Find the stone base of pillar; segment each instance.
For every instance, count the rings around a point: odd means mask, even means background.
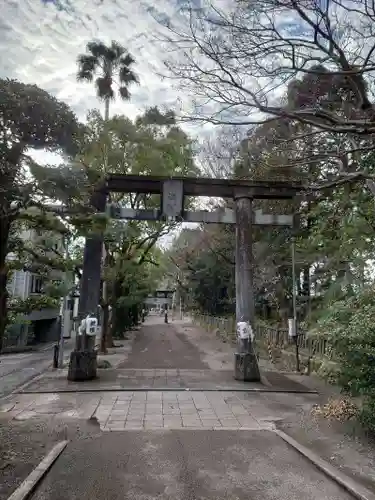
[[[78,351],[71,351],[70,360],[67,380],[72,381],[86,381],[95,379],[97,376],[97,351],[88,350]]]
[[[246,382],[260,382],[261,379],[259,369],[257,358],[255,353],[235,353],[234,379]]]

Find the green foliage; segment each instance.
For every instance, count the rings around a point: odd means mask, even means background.
[[[375,411],[375,397],[367,397],[364,401],[363,405],[360,411],[359,418],[364,428],[373,433],[375,432],[375,417],[374,419]]]
[[[138,261],[124,255],[119,255],[114,266],[109,273],[110,293],[110,300],[112,307],[112,313],[113,317],[112,322],[114,336],[121,338],[127,330],[138,323],[144,300],[151,291],[155,288],[157,275],[153,272],[155,266],[147,263],[140,265]]]
[[[107,173],[154,175],[194,175],[197,171],[193,158],[193,144],[189,137],[176,125],[174,113],[170,111],[161,112],[158,108],[151,108],[133,121],[123,116],[117,116],[105,121],[96,110],[89,114],[86,133],[82,142],[80,154],[76,159],[77,165],[82,165],[87,185],[94,184],[103,179]],[[121,221],[95,216],[90,218],[103,223],[94,228],[90,227],[88,216],[82,214],[69,219],[81,236],[86,236],[95,232],[103,231],[106,250],[108,256],[103,271],[103,278],[107,284],[108,302],[112,309],[114,336],[121,336],[125,330],[137,323],[144,299],[152,290],[161,275],[158,269],[160,253],[155,246],[158,239],[169,232],[176,225],[157,221]],[[118,193],[113,193],[110,200],[126,207],[137,209],[152,209],[160,207],[160,195],[133,195]]]
[[[226,315],[234,312],[235,306],[234,273],[233,266],[224,266],[220,257],[211,252],[201,255],[195,262],[195,270],[192,279],[192,298],[201,311],[216,315]]]
[[[311,262],[316,262],[313,277],[315,290],[324,294],[327,300],[353,293],[370,279],[366,274],[367,262],[372,258],[375,248],[374,230],[375,226],[375,199],[361,184],[343,186],[334,189],[329,198],[323,198],[312,207],[309,215],[310,221],[309,233],[304,235],[299,241],[301,254]]]
[[[98,98],[108,101],[115,98],[115,93],[113,83],[114,78],[117,78],[119,96],[125,100],[130,100],[130,93],[129,89],[130,85],[139,81],[137,76],[132,70],[135,61],[129,52],[122,46],[113,40],[109,47],[100,41],[91,41],[86,45],[87,53],[78,56],[78,65],[77,80],[80,81],[92,82],[96,74],[99,74],[95,82]],[[108,107],[105,113],[108,115]],[[108,120],[108,116],[104,117]]]
[[[367,426],[375,430],[375,414],[370,412],[375,408],[375,326],[374,322],[375,308],[375,292],[372,286],[363,289],[354,295],[345,298],[339,301],[333,302],[317,322],[317,329],[320,335],[324,335],[327,339],[335,359],[339,364],[336,381],[352,396],[363,396],[364,402],[361,417]]]
[[[26,315],[30,313],[35,310],[50,309],[54,309],[59,308],[61,299],[44,294],[41,295],[32,295],[27,298],[23,300],[18,298],[15,298],[9,301],[9,308],[11,312],[16,315]]]
[[[0,142],[0,172],[1,182],[0,207],[0,349],[2,344],[2,338],[9,319],[14,316],[8,316],[7,306],[8,296],[7,289],[8,273],[14,268],[24,242],[16,229],[20,219],[33,223],[35,227],[44,227],[48,230],[61,231],[61,224],[59,229],[51,227],[51,217],[47,217],[43,205],[47,198],[42,185],[38,185],[34,178],[29,178],[39,169],[28,155],[31,150],[35,149],[60,152],[66,155],[73,155],[77,153],[77,145],[82,135],[82,127],[69,107],[35,85],[31,85],[8,79],[0,79],[0,113],[1,119]],[[7,261],[10,252],[16,255],[9,266]],[[39,212],[30,214],[29,209],[34,206],[39,208]],[[28,255],[35,250],[30,246]],[[43,262],[47,268],[51,263]]]
[[[75,115],[66,104],[59,101],[36,85],[25,84],[15,80],[5,79],[0,79],[0,115],[3,121],[2,125],[1,150],[3,154],[8,151],[8,160],[15,165],[20,157],[9,157],[12,148],[16,143],[20,144],[22,150],[26,147],[53,150],[62,150],[70,154],[77,152],[77,141],[80,131]]]
[[[172,247],[164,252],[163,259],[163,265],[164,279],[167,279],[168,285],[175,288],[189,306],[213,314],[226,314],[234,311],[234,279],[233,248],[229,243],[231,236],[225,240],[227,247],[216,239],[218,235],[215,230],[208,233],[201,229],[184,229],[174,241]]]

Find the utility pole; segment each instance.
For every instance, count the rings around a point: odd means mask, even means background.
[[[292,287],[293,291],[292,294],[292,298],[293,304],[292,302],[293,310],[293,329],[296,334],[297,330],[297,291],[296,274],[296,270],[295,247],[295,239],[293,235],[291,244],[292,264]]]
[[[164,323],[168,324],[168,305],[166,302],[164,305]]]
[[[245,381],[260,381],[260,375],[257,358],[253,346],[253,340],[252,333],[255,327],[254,317],[255,315],[253,281],[253,221],[252,198],[239,195],[235,197],[236,217],[236,256],[235,263],[236,285],[236,317],[238,341],[238,351],[235,355],[235,379]]]
[[[60,310],[60,336],[59,340],[58,361],[58,368],[63,368],[64,350],[64,334],[67,327],[67,322],[70,329],[70,323],[67,313],[68,305],[70,296],[69,294],[63,298]]]
[[[66,325],[66,321],[68,320],[68,326],[70,329],[69,319],[66,318],[67,314],[66,313],[68,305],[70,293],[64,296],[61,302],[60,311],[60,332],[58,352],[58,368],[63,368],[64,352],[64,336]],[[69,256],[68,242],[64,238],[65,256],[67,260]],[[64,278],[67,279],[67,273],[63,273],[65,274]]]
[[[296,371],[299,372],[300,370],[299,347],[298,343],[297,320],[297,293],[296,270],[295,247],[295,238],[293,234],[291,243],[292,265],[292,282],[293,318],[292,336],[295,343],[296,361]]]

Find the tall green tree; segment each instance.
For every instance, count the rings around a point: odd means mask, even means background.
[[[92,82],[97,74],[95,85],[98,98],[104,101],[105,105],[105,111],[104,116],[105,120],[109,120],[109,109],[110,101],[114,99],[116,95],[114,88],[116,83],[118,86],[118,94],[122,100],[130,100],[130,94],[129,87],[133,84],[139,82],[137,75],[133,72],[132,67],[135,61],[131,54],[121,45],[114,41],[108,46],[99,41],[92,41],[87,44],[86,49],[88,53],[79,55],[77,61],[78,65],[77,80],[80,81]]]
[[[74,114],[67,105],[57,100],[45,91],[35,85],[24,84],[18,81],[6,79],[0,79],[0,176],[1,180],[0,195],[0,348],[7,321],[7,284],[9,267],[7,260],[9,237],[14,223],[19,216],[21,210],[36,204],[41,204],[41,193],[39,187],[26,171],[26,166],[32,163],[29,154],[32,149],[62,152],[68,156],[76,154],[78,138],[81,132],[81,128]]]
[[[91,112],[88,117],[86,133],[82,142],[80,154],[77,158],[78,170],[86,169],[87,178],[91,180],[92,186],[105,177],[106,170],[104,166],[106,157],[108,168],[111,172],[121,174],[162,175],[194,175],[198,172],[193,159],[193,145],[191,140],[176,124],[175,114],[171,111],[163,113],[156,108],[151,108],[133,121],[123,116],[115,116],[108,120],[104,120],[97,111]],[[108,257],[112,259],[105,262],[102,277],[108,287],[108,295],[102,303],[104,312],[110,304],[114,309],[116,303],[110,295],[115,288],[111,282],[113,275],[109,272],[118,257],[126,261],[134,259],[133,252],[128,251],[129,246],[138,248],[140,254],[139,258],[142,262],[146,259],[141,255],[148,255],[162,233],[170,229],[170,225],[154,221],[149,222],[129,221],[125,226],[112,221],[106,221],[106,229],[103,236]],[[128,195],[113,193],[112,202],[135,209],[151,209],[160,207],[160,195]],[[107,335],[107,344],[111,345],[110,329],[106,328],[104,339]],[[121,288],[116,287],[116,293]],[[128,266],[122,266],[126,270]]]

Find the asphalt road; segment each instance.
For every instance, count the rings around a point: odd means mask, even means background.
[[[51,366],[53,359],[53,343],[45,350],[41,350],[24,353],[10,354],[6,354],[0,355],[0,399],[8,395],[13,391],[33,378],[46,370]],[[71,348],[71,343],[67,343],[64,350],[65,357],[69,352]]]
[[[34,494],[32,500],[141,500],[319,500],[350,500],[351,496],[327,478],[280,439],[277,435],[267,431],[250,432],[244,431],[187,431],[176,431],[110,432],[71,442]]]

